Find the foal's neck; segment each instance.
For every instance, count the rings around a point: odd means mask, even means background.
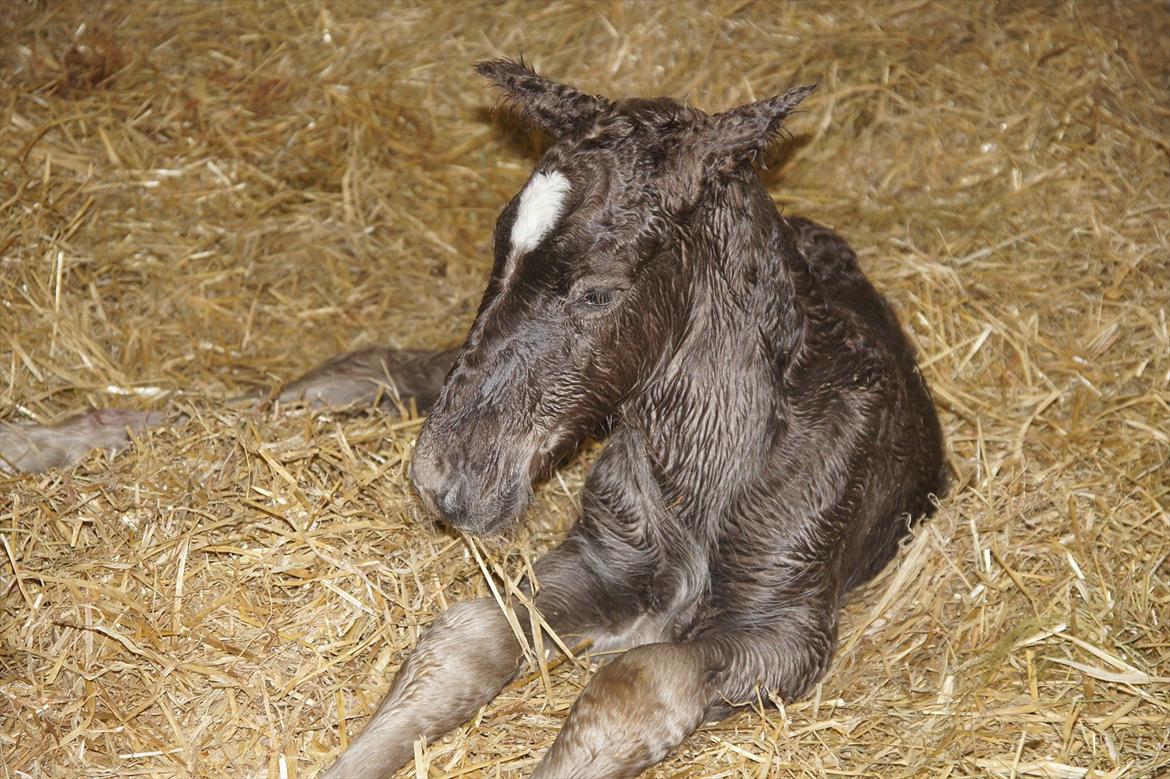
[[[627,409],[626,419],[642,436],[666,505],[702,517],[717,516],[725,503],[756,478],[772,443],[784,400],[779,378],[783,360],[799,321],[787,259],[794,250],[791,234],[753,172],[749,178],[736,179],[708,195],[693,215],[693,226],[684,242],[682,263],[692,278],[693,298],[684,336],[647,388]]]

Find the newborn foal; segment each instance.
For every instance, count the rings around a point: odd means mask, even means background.
[[[850,248],[833,232],[806,219],[781,217],[751,166],[810,87],[710,116],[666,98],[609,101],[542,78],[518,63],[492,60],[478,67],[519,110],[556,141],[496,224],[494,268],[480,309],[462,350],[441,352],[370,349],[341,356],[285,387],[280,400],[337,405],[380,397],[385,389],[433,407],[417,441],[411,476],[423,500],[453,526],[471,533],[491,533],[522,514],[533,480],[589,434],[611,434],[585,485],[580,519],[561,545],[538,561],[535,603],[547,624],[567,642],[590,639],[595,650],[628,650],[600,669],[578,699],[561,733],[536,770],[539,777],[629,777],[661,759],[696,727],[773,693],[786,700],[802,695],[825,672],[834,650],[841,597],[884,567],[914,520],[930,513],[946,484],[939,422],[911,350],[890,308],[864,277]],[[327,772],[328,777],[385,777],[411,757],[416,738],[437,736],[470,718],[522,669],[524,652],[494,599],[458,604],[440,617],[396,675],[389,693],[356,741]],[[54,427],[0,422],[0,470],[40,470],[74,463],[92,446],[123,447],[130,429],[162,423],[159,413],[106,410],[77,415]]]
[[[825,672],[834,651],[841,595],[881,570],[914,520],[930,513],[945,484],[940,425],[914,356],[890,308],[862,274],[854,254],[838,235],[808,220],[780,216],[752,167],[810,86],[713,116],[664,98],[609,101],[545,79],[520,64],[493,60],[478,67],[530,121],[557,140],[496,224],[493,271],[476,320],[419,435],[411,475],[422,499],[452,526],[476,534],[493,532],[522,514],[534,479],[589,434],[609,430],[609,440],[586,482],[580,518],[563,543],[536,563],[536,607],[566,643],[590,638],[595,650],[628,650],[596,672],[535,774],[542,777],[631,777],[660,759],[697,727],[772,693],[786,700],[802,695]],[[460,603],[441,615],[395,676],[391,690],[358,739],[327,772],[328,777],[386,776],[410,758],[417,737],[435,737],[467,720],[522,669],[522,649],[494,599]],[[520,608],[519,625],[532,624]]]

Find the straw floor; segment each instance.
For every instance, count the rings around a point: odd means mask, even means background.
[[[447,603],[488,591],[483,568],[513,579],[571,523],[590,451],[543,484],[525,525],[483,544],[482,570],[464,542],[434,526],[413,502],[403,473],[419,421],[386,414],[250,413],[226,399],[271,387],[341,350],[377,343],[435,347],[457,343],[472,318],[489,262],[485,246],[498,209],[522,184],[544,142],[493,108],[470,64],[481,57],[524,55],[548,74],[608,95],[671,94],[713,111],[815,78],[821,87],[789,125],[792,138],[772,155],[765,180],[783,209],[823,220],[845,233],[913,336],[943,415],[957,487],[896,563],[848,607],[835,666],[809,700],[702,728],[649,775],[659,777],[1166,777],[1170,771],[1170,88],[1170,11],[1165,3],[581,3],[7,2],[0,5],[0,419],[50,421],[86,407],[154,408],[190,417],[184,425],[145,433],[130,452],[40,476],[0,476],[0,777],[313,776],[362,724],[406,650]],[[513,684],[464,729],[419,750],[402,776],[519,776],[545,751],[590,669],[566,663]]]

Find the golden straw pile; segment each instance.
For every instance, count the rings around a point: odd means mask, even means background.
[[[462,540],[433,525],[412,499],[404,471],[420,421],[382,413],[252,412],[229,399],[271,388],[338,351],[376,343],[439,347],[457,343],[471,320],[489,264],[487,242],[496,212],[523,183],[545,141],[502,114],[469,65],[478,58],[525,55],[548,75],[612,96],[669,94],[714,111],[815,79],[821,83],[764,175],[782,208],[827,222],[846,234],[916,340],[946,428],[956,488],[892,566],[847,608],[835,666],[810,699],[701,728],[650,777],[1167,777],[1170,768],[1170,19],[1167,3],[688,3],[10,2],[0,6],[0,419],[51,421],[88,407],[159,408],[188,421],[141,435],[131,452],[40,476],[0,476],[0,777],[312,777],[364,722],[408,647],[448,603],[488,591],[484,573],[514,579],[572,523],[591,450],[542,485],[526,523],[483,544],[483,569]],[[566,663],[522,678],[461,731],[422,747],[402,777],[523,776],[548,746],[591,670]]]

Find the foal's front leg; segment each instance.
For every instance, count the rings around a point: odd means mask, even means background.
[[[358,737],[323,776],[327,779],[353,779],[388,776],[412,757],[414,741],[420,737],[437,737],[466,721],[482,706],[491,701],[521,668],[522,650],[498,604],[493,599],[484,598],[454,605],[437,619],[397,673],[389,693]]]
[[[814,614],[811,621],[799,620],[788,629],[766,635],[733,631],[716,631],[686,642],[650,644],[632,649],[599,670],[576,701],[560,734],[533,774],[533,779],[590,779],[632,777],[664,758],[669,751],[704,722],[717,720],[772,690],[785,700],[802,695],[826,670],[835,640],[835,628]]]
[[[386,777],[412,757],[414,742],[420,737],[435,738],[469,720],[479,708],[491,701],[523,667],[523,651],[507,620],[494,599],[486,598],[457,604],[439,617],[399,670],[385,699],[352,745],[324,774],[325,779],[358,779],[368,777]],[[575,541],[571,539],[535,564],[540,587],[534,602],[549,626],[568,644],[587,638],[603,644],[631,644],[620,636],[622,626],[638,615],[638,599],[588,573]],[[517,608],[517,618],[527,633],[531,623],[525,609]],[[546,637],[544,646],[554,646]]]

